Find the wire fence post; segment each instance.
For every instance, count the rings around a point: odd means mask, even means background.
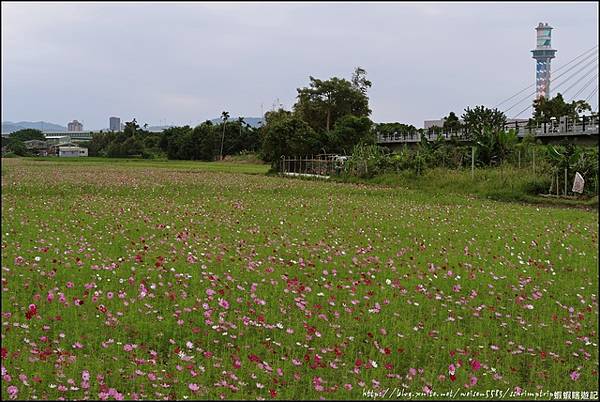
[[[564,187],[564,196],[567,196],[567,180],[568,180],[567,176],[568,172],[567,174],[567,168],[565,168],[564,171],[565,178]]]

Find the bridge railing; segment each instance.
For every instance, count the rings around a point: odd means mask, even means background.
[[[455,140],[463,141],[467,140],[466,131],[464,130],[457,131],[439,132],[436,130],[427,129],[422,133],[418,131],[410,132],[386,134],[377,134],[378,143],[417,143],[421,141],[423,137],[430,141],[435,141],[440,137],[446,140],[457,139]]]
[[[553,120],[543,123],[537,123],[533,124],[528,121],[521,121],[508,123],[504,125],[504,131],[515,130],[518,137],[523,137],[530,134],[536,137],[553,136],[586,135],[598,135],[599,127],[599,120],[597,115],[595,116],[585,116],[575,119],[564,117],[558,120]],[[462,129],[454,131],[445,131],[440,127],[431,127],[426,129],[418,130],[411,132],[398,132],[382,134],[378,132],[377,137],[378,143],[419,143],[424,136],[428,141],[434,141],[441,137],[447,140],[455,139],[459,141],[468,141],[468,136],[466,130]]]
[[[504,127],[505,132],[513,128],[520,137],[530,133],[536,136],[562,136],[567,135],[598,134],[598,129],[599,125],[598,116],[585,116],[575,119],[566,116],[558,120],[554,119],[546,122],[532,124],[528,121],[507,123]]]

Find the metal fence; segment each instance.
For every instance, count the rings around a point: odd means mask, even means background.
[[[346,157],[335,155],[324,154],[307,157],[292,157],[282,156],[279,165],[279,173],[283,175],[292,176],[319,177],[327,178],[332,175],[338,174],[342,171]]]

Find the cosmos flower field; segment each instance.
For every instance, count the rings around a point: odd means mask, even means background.
[[[2,399],[140,399],[364,399],[386,391],[394,400],[399,392],[413,392],[413,399],[443,399],[442,392],[465,392],[508,391],[516,400],[530,392],[598,392],[598,214],[593,211],[494,202],[456,195],[431,195],[403,189],[269,177],[254,166],[226,172],[197,165],[63,162],[2,159]]]

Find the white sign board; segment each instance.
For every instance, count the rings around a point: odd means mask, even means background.
[[[575,175],[573,185],[572,192],[577,193],[583,193],[584,185],[585,183],[584,179],[579,172],[576,172]]]

